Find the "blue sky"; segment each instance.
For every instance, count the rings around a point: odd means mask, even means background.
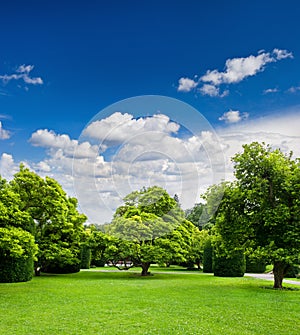
[[[180,100],[199,111],[198,121],[220,136],[227,178],[231,178],[230,156],[241,149],[241,144],[254,140],[265,141],[286,151],[292,150],[299,156],[300,116],[300,4],[297,0],[277,1],[156,1],[73,1],[5,1],[0,6],[0,123],[0,174],[9,179],[21,161],[42,175],[47,174],[59,180],[70,194],[74,194],[70,157],[85,127],[98,112],[121,100],[144,95],[160,95]],[[137,185],[130,183],[124,189],[115,181],[114,191],[102,185],[109,182],[102,170],[98,180],[92,183],[101,185],[94,190],[100,198],[115,199],[105,206],[111,209],[116,207],[124,193],[144,182],[161,183],[159,179],[143,175],[145,169],[166,172],[162,185],[175,192],[177,186],[169,183],[180,170],[181,182],[191,172],[182,167],[190,160],[181,161],[175,153],[165,152],[162,145],[162,160],[155,156],[143,160],[154,165],[136,169]],[[90,147],[94,154],[93,160],[103,165],[104,170],[115,168],[120,179],[128,178],[129,168],[121,169],[120,161],[125,162],[121,149],[136,150],[128,146],[137,144],[115,133],[121,140],[114,149],[107,145],[105,151]],[[112,119],[100,113],[98,119],[108,118],[106,124],[116,126],[121,119],[128,126],[118,129],[127,132],[137,127],[136,137],[151,123],[146,117],[139,123],[135,122],[138,115],[130,107],[116,104],[121,114]],[[175,117],[159,107],[152,114],[168,115],[170,120],[160,117],[154,119],[165,136],[182,138],[183,126],[177,129],[171,121],[182,125],[188,120],[184,110]],[[185,207],[192,206],[199,198],[199,192],[207,186],[203,181],[191,198],[179,191]],[[192,141],[199,144],[198,149],[193,148],[194,161],[205,160],[195,154],[208,136],[198,133],[194,141],[191,136],[184,145],[190,146]],[[96,204],[81,206],[102,210],[100,201]],[[118,149],[115,167],[110,161]],[[190,184],[195,176],[192,172],[186,188],[190,188]],[[147,141],[140,139],[141,147],[147,148]],[[172,176],[171,161],[177,164]],[[105,131],[101,122],[98,132]],[[135,156],[130,166],[138,160]],[[141,110],[140,116],[148,114]],[[90,177],[87,171],[83,177]],[[102,220],[109,220],[109,214]],[[125,117],[125,112],[133,117]]]

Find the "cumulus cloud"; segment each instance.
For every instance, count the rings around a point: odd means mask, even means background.
[[[152,117],[148,117],[136,119],[131,115],[127,113],[123,114],[119,112],[116,112],[105,119],[95,121],[88,125],[83,132],[83,136],[92,139],[98,140],[105,150],[107,146],[118,145],[130,139],[133,139],[137,136],[143,134],[145,137],[148,132],[154,131],[158,133],[169,134],[178,132],[179,125],[171,121],[168,116],[160,114],[153,115]]]
[[[94,146],[87,142],[84,142],[79,144],[77,140],[70,139],[69,135],[63,134],[57,134],[53,131],[45,129],[39,129],[31,135],[29,142],[34,146],[39,147],[43,147],[51,150],[56,151],[60,150],[65,156],[70,157],[74,157],[74,156],[82,158],[90,157],[94,157],[98,152],[98,147],[94,145]]]
[[[4,129],[2,125],[2,123],[0,120],[0,140],[5,140],[10,138],[11,137],[11,133],[9,131]]]
[[[229,91],[228,90],[224,90],[221,94],[220,89],[220,88],[215,86],[211,84],[204,84],[199,90],[199,92],[203,95],[208,95],[212,97],[224,97],[228,95],[229,93]]]
[[[15,163],[12,155],[6,153],[2,153],[2,154],[0,157],[0,176],[4,178],[4,179],[11,180],[13,176],[18,170],[18,165]]]
[[[30,72],[34,69],[34,65],[28,65],[22,64],[24,65],[20,65],[17,69],[16,72],[17,73],[0,75],[0,80],[5,84],[13,80],[23,80],[25,84],[38,85],[42,85],[43,81],[41,77],[32,77],[30,76]]]
[[[144,186],[159,185],[165,188],[171,195],[178,194],[183,208],[189,208],[200,201],[200,194],[204,192],[207,187],[224,179],[233,180],[233,167],[230,158],[236,153],[242,151],[242,144],[256,141],[269,143],[275,148],[280,148],[285,152],[294,151],[296,157],[300,157],[300,151],[299,147],[300,137],[299,133],[300,125],[299,111],[277,113],[264,118],[252,120],[246,119],[243,113],[231,110],[224,114],[222,121],[228,122],[217,129],[217,135],[210,130],[204,130],[198,133],[180,137],[180,125],[173,122],[165,115],[161,115],[153,117],[134,118],[129,114],[115,113],[98,123],[91,123],[86,129],[85,135],[89,134],[91,140],[111,139],[106,143],[118,143],[118,148],[108,147],[99,152],[97,145],[90,143],[85,136],[84,142],[72,139],[67,134],[61,135],[49,130],[41,130],[32,134],[30,142],[33,145],[45,148],[48,155],[44,159],[29,166],[42,175],[49,175],[60,182],[69,195],[76,196],[79,200],[81,210],[88,215],[90,222],[102,223],[110,221],[114,211],[122,202],[122,198],[130,192],[139,189]],[[18,166],[10,155],[3,154],[0,161],[1,172],[11,173]],[[71,152],[77,148],[80,152],[72,157]],[[127,136],[131,128],[134,136]],[[117,130],[109,130],[110,125]],[[156,125],[161,128],[158,132]],[[237,122],[244,118],[244,122]]]
[[[181,77],[178,82],[179,84],[177,90],[180,92],[189,92],[196,87],[197,87],[198,84],[199,83],[194,80],[186,77]]]
[[[215,85],[219,85],[225,83],[231,84],[232,83],[237,83],[249,76],[253,76],[259,72],[264,70],[264,66],[269,63],[275,61],[275,58],[271,57],[270,53],[262,53],[256,56],[251,55],[245,58],[238,58],[230,59],[226,60],[224,73],[217,70],[208,70],[205,75],[200,78],[201,81],[211,83]]]
[[[224,92],[220,94],[219,86],[223,84],[233,84],[238,83],[248,77],[254,76],[258,73],[264,71],[267,64],[289,58],[293,58],[293,54],[285,50],[276,48],[271,52],[260,51],[257,55],[251,55],[247,57],[243,57],[227,59],[225,63],[225,68],[223,72],[216,69],[212,70],[207,70],[205,74],[201,76],[198,82],[196,82],[192,79],[186,78],[181,78],[179,81],[179,87],[183,92],[187,92],[203,83],[202,87],[199,89],[202,94],[211,96],[212,97],[222,97],[227,96],[228,92],[224,95]]]
[[[250,116],[249,115],[248,113],[242,113],[241,115],[240,111],[235,111],[231,110],[225,113],[220,117],[219,118],[220,121],[224,121],[227,123],[236,123],[246,119]]]

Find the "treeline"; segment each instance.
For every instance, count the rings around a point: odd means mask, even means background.
[[[22,166],[11,182],[0,179],[0,281],[25,281],[31,279],[34,265],[37,276],[41,271],[61,273],[75,272],[82,268],[89,268],[91,263],[95,266],[107,264],[125,270],[135,266],[141,267],[143,276],[149,275],[150,263],[156,263],[161,265],[180,264],[190,268],[203,266],[203,272],[212,272],[219,276],[243,276],[246,270],[250,272],[263,272],[266,264],[273,264],[274,280],[274,288],[281,288],[283,277],[288,273],[297,273],[299,268],[300,248],[300,167],[299,160],[267,145],[254,142],[243,146],[243,152],[235,155],[232,159],[234,165],[235,181],[212,185],[202,197],[202,202],[185,212],[181,209],[177,195],[172,197],[162,188],[155,186],[132,192],[124,198],[124,204],[117,209],[111,223],[106,225],[83,225],[87,218],[78,212],[76,199],[68,197],[57,182],[50,178],[42,178]]]

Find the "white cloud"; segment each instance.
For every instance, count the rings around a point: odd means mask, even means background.
[[[115,112],[115,113],[105,119],[95,121],[88,125],[83,132],[83,136],[100,141],[100,146],[106,151],[107,146],[118,145],[129,140],[133,141],[138,135],[146,136],[147,132],[154,131],[158,133],[167,134],[175,133],[179,130],[179,125],[171,121],[168,116],[160,114],[154,115],[152,117],[148,117],[136,119],[131,115],[126,113]]]
[[[110,221],[114,211],[122,202],[122,198],[131,191],[139,189],[144,186],[159,185],[165,188],[171,195],[178,194],[183,208],[192,207],[194,203],[200,201],[200,195],[210,185],[218,182],[223,178],[233,180],[233,170],[231,158],[235,153],[242,151],[242,144],[256,141],[269,143],[274,147],[279,147],[286,152],[293,150],[296,156],[300,157],[300,136],[299,132],[300,126],[299,109],[288,113],[284,111],[261,119],[234,122],[246,117],[238,111],[230,111],[225,114],[223,121],[232,121],[217,129],[218,139],[210,130],[180,138],[179,125],[172,123],[166,115],[136,119],[128,114],[115,113],[97,125],[91,122],[88,132],[95,139],[102,140],[104,135],[98,131],[109,131],[109,125],[113,125],[117,129],[110,132],[111,139],[118,143],[118,147],[111,153],[112,148],[105,147],[110,153],[109,157],[106,151],[99,153],[96,146],[87,141],[80,143],[66,135],[60,135],[48,130],[41,130],[34,133],[31,138],[31,144],[44,147],[47,151],[47,157],[36,164],[29,164],[33,169],[43,176],[47,174],[57,180],[70,195],[75,196],[79,199],[81,210],[89,216],[91,222],[103,223]],[[7,173],[12,173],[18,166],[10,155],[4,154],[0,160],[1,174],[4,168]],[[123,132],[128,133],[130,129],[128,122],[131,126],[134,136],[126,136]],[[73,157],[70,153],[77,146],[79,153]],[[155,125],[161,128],[158,132]]]
[[[199,79],[203,82],[207,82],[211,83],[216,86],[222,84],[226,83],[228,84],[237,83],[249,76],[253,76],[259,72],[264,70],[264,66],[269,63],[276,61],[269,53],[262,53],[255,56],[251,55],[245,58],[235,58],[226,60],[224,73],[217,70],[208,70],[205,75]]]
[[[1,157],[0,158],[0,176],[5,179],[10,180],[11,180],[13,176],[18,170],[18,165],[15,163],[12,155],[6,153],[2,153]]]
[[[274,55],[277,60],[279,60],[289,58],[294,58],[292,53],[287,51],[288,50],[282,50],[275,48],[273,51],[273,57]]]
[[[300,91],[300,86],[293,86],[291,87],[287,90],[289,93],[296,93]]]
[[[5,140],[10,138],[11,134],[9,131],[4,129],[2,125],[2,123],[0,120],[0,140]]]
[[[265,94],[276,93],[280,91],[276,88],[268,88],[270,89],[265,89],[263,92],[263,94]]]
[[[39,129],[31,135],[29,142],[34,146],[39,147],[43,147],[52,150],[56,151],[60,150],[65,156],[70,157],[76,156],[81,158],[94,157],[98,152],[98,147],[94,145],[94,146],[87,142],[85,142],[78,144],[78,140],[71,140],[69,135],[63,134],[61,135],[57,134],[53,131],[45,129]]]
[[[248,77],[254,76],[258,73],[264,71],[266,65],[287,58],[293,58],[293,54],[285,50],[276,48],[271,52],[260,51],[257,55],[251,55],[247,57],[243,57],[227,59],[225,63],[225,71],[220,71],[216,69],[212,70],[207,70],[205,74],[201,76],[198,82],[196,82],[192,79],[186,78],[180,78],[179,83],[178,91],[188,92],[202,83],[204,83],[199,90],[202,94],[211,96],[212,97],[223,97],[228,95],[228,91],[224,91],[224,93],[220,95],[219,86],[223,84],[233,84],[238,83]]]
[[[6,84],[12,80],[23,80],[26,84],[37,85],[42,85],[43,81],[41,77],[32,77],[30,76],[30,72],[34,69],[34,65],[27,65],[23,64],[18,67],[15,73],[8,75],[9,74],[0,75],[0,80],[2,80],[2,82]]]
[[[220,121],[224,121],[227,123],[236,123],[246,119],[250,116],[248,115],[250,114],[246,113],[241,114],[240,111],[235,111],[231,110],[225,113],[220,117],[219,118]]]
[[[226,90],[222,92],[224,93],[220,93],[220,88],[210,84],[205,84],[198,90],[200,91],[202,95],[208,95],[212,97],[224,97],[228,95],[230,91]]]
[[[199,83],[194,80],[186,77],[183,77],[178,80],[179,85],[177,89],[177,90],[181,92],[189,92],[196,87],[197,87],[198,84]]]

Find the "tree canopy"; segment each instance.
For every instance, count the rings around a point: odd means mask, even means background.
[[[153,186],[139,191],[135,191],[126,196],[124,199],[125,204],[117,209],[112,222],[107,229],[107,233],[116,238],[113,242],[107,252],[108,257],[111,262],[116,265],[122,260],[124,264],[128,263],[133,265],[142,267],[142,275],[147,275],[150,264],[154,262],[159,263],[167,263],[173,261],[181,262],[186,260],[186,257],[191,247],[191,237],[193,233],[197,228],[191,223],[184,218],[184,213],[180,208],[178,202],[171,197],[165,190],[157,186]]]
[[[298,160],[293,160],[291,155],[285,155],[278,149],[273,149],[268,145],[255,143],[243,146],[244,151],[233,157],[236,178],[235,182],[223,184],[224,190],[223,198],[217,212],[215,230],[219,244],[228,252],[232,250],[243,249],[252,257],[260,257],[266,259],[274,265],[274,288],[281,288],[284,275],[289,266],[299,262],[300,238],[300,202],[299,198],[300,184],[300,168]]]
[[[85,215],[81,214],[77,211],[77,199],[68,197],[58,182],[49,177],[43,178],[21,165],[19,172],[15,174],[14,178],[10,183],[11,188],[16,195],[19,202],[20,210],[23,214],[29,216],[35,225],[34,232],[35,240],[39,247],[38,260],[36,263],[36,268],[41,268],[45,271],[62,272],[68,272],[79,271],[81,242],[83,235],[83,224],[86,220]]]

